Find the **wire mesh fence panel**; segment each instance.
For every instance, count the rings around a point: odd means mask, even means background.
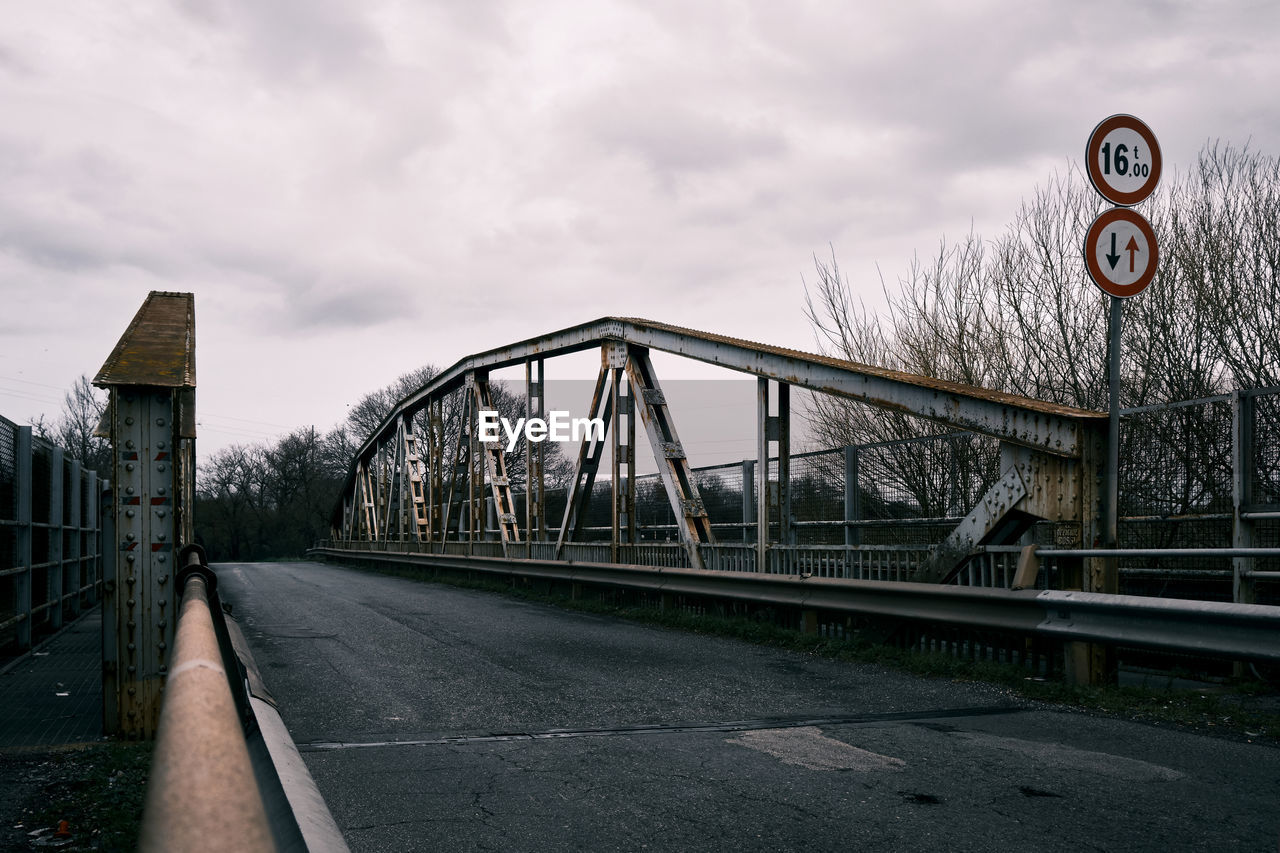
[[[17,518],[16,494],[17,484],[17,426],[6,419],[0,417],[0,520],[13,520]]]
[[[1223,397],[1207,401],[1122,413],[1121,428],[1119,507],[1121,516],[1159,516],[1230,512],[1232,507],[1232,415],[1230,398]]]
[[[1253,443],[1253,466],[1251,488],[1252,503],[1269,507],[1280,509],[1280,390],[1256,395],[1253,399],[1252,439]]]

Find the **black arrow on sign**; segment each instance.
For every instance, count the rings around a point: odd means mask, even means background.
[[[1112,270],[1114,270],[1120,258],[1116,248],[1117,235],[1116,232],[1111,232],[1111,249],[1110,254],[1106,255],[1108,261]]]

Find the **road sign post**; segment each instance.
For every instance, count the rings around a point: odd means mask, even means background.
[[[1104,548],[1116,548],[1118,535],[1120,367],[1124,300],[1142,292],[1155,277],[1159,254],[1157,240],[1149,221],[1128,207],[1146,199],[1159,183],[1163,159],[1155,136],[1148,126],[1134,116],[1121,114],[1108,117],[1095,127],[1086,144],[1086,170],[1092,184],[1102,197],[1118,206],[1098,216],[1086,231],[1083,248],[1086,267],[1095,284],[1110,296],[1108,363],[1109,405],[1109,428],[1101,537]],[[1113,680],[1114,664],[1102,647],[1092,647],[1086,656],[1087,673],[1076,673],[1077,679],[1094,683]],[[1086,572],[1090,591],[1115,593],[1118,586],[1118,566],[1115,558],[1108,558]]]

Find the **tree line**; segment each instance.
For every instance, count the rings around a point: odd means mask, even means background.
[[[887,308],[872,311],[856,295],[835,259],[815,258],[816,280],[805,283],[805,310],[821,350],[836,357],[1096,411],[1107,410],[1108,297],[1092,283],[1084,265],[1082,238],[1093,219],[1108,207],[1074,165],[1035,190],[1003,233],[989,241],[972,232],[925,258],[917,256],[892,288],[882,282]],[[1234,389],[1280,386],[1280,158],[1247,147],[1211,141],[1202,148],[1193,168],[1167,176],[1155,194],[1138,208],[1152,224],[1161,250],[1157,278],[1143,293],[1125,301],[1120,396],[1123,408],[1205,398]],[[1186,493],[1177,510],[1188,512],[1212,502],[1229,484],[1229,455],[1224,458],[1221,419],[1192,417],[1184,413],[1130,423],[1122,449],[1179,459],[1180,471],[1168,485]],[[936,424],[831,397],[815,397],[807,411],[819,446],[857,445],[938,433]],[[917,475],[927,467],[923,447],[904,446],[891,466],[866,473],[879,482],[913,491],[920,505],[940,505],[953,484]]]

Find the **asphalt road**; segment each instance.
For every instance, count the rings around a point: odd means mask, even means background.
[[[926,679],[517,601],[505,597],[310,563],[217,565],[220,593],[234,606],[270,691],[350,846],[356,851],[758,850],[969,851],[1268,851],[1280,849],[1280,750],[1023,703],[994,687]]]

